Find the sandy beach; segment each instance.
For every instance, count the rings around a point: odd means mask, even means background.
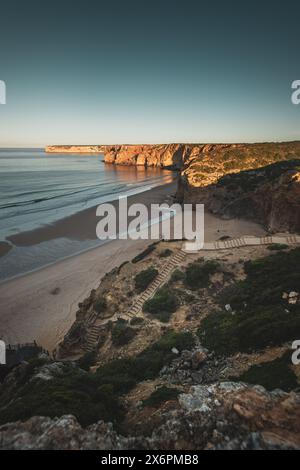
[[[113,240],[101,246],[6,282],[0,284],[0,338],[12,344],[36,341],[51,352],[62,339],[74,321],[78,304],[88,295],[91,289],[97,287],[105,273],[124,262],[131,259],[152,242],[148,240]],[[82,238],[95,237],[95,207],[82,212],[49,226],[43,227],[32,232],[17,235],[11,238],[12,242],[20,246],[37,243],[64,235],[69,237]],[[222,220],[210,214],[205,214],[205,241],[211,241],[216,240],[225,235],[236,237],[244,235],[262,235],[266,232],[258,225],[249,221],[237,220]],[[158,187],[146,192],[133,196],[135,202],[144,202],[146,205],[166,201],[175,191],[176,183]]]

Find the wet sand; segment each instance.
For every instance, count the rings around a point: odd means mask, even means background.
[[[62,339],[74,321],[78,303],[82,301],[90,292],[90,290],[98,286],[102,277],[113,268],[132,258],[145,249],[151,242],[147,240],[114,240],[99,247],[80,254],[12,280],[0,284],[0,337],[8,343],[21,343],[35,340],[51,352]],[[56,223],[52,226],[47,226],[30,233],[21,234],[14,237],[14,243],[22,245],[37,243],[43,240],[49,240],[58,236],[81,237],[88,237],[95,232],[95,208],[80,213]],[[222,220],[210,214],[205,215],[205,241],[213,241],[225,235],[236,237],[244,235],[262,235],[266,232],[257,224],[241,220]],[[147,204],[168,200],[175,190],[175,184],[164,186],[133,196],[135,202],[143,202]]]

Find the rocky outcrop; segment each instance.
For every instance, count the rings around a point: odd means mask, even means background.
[[[119,436],[114,432],[111,424],[106,424],[102,421],[92,425],[85,429],[81,427],[76,418],[72,415],[65,415],[59,418],[52,418],[35,416],[24,422],[9,423],[0,427],[0,449],[23,450],[29,450],[33,449],[38,450],[42,449],[55,450],[69,450],[90,449],[107,450],[128,448],[129,440]]]
[[[178,195],[181,201],[185,203],[204,203],[207,210],[224,218],[242,218],[249,219],[262,224],[271,232],[300,232],[300,160],[289,160],[265,166],[257,169],[228,174],[219,178],[211,184],[205,185],[204,180],[191,173],[186,168],[185,175],[180,179]]]
[[[107,146],[105,150],[105,162],[107,163],[125,165],[133,165],[149,167],[159,167],[164,168],[179,169],[183,167],[185,161],[190,154],[193,145],[187,144],[163,144],[161,145],[125,145]]]
[[[285,231],[300,232],[300,185],[299,181],[300,155],[300,142],[293,143],[245,145],[241,144],[225,146],[207,146],[199,152],[197,148],[193,149],[181,173],[178,184],[177,199],[184,203],[204,203],[206,209],[224,218],[240,217],[253,220],[266,226],[270,231],[275,232]]]
[[[45,152],[50,153],[100,153],[104,151],[105,150],[105,146],[101,145],[55,145],[51,146],[47,146],[45,149]]]
[[[112,450],[139,449],[183,449],[190,450],[211,449],[248,450],[259,449],[300,449],[300,396],[295,393],[286,393],[281,391],[267,392],[263,387],[246,385],[242,383],[225,382],[206,386],[192,386],[188,393],[179,395],[179,404],[175,409],[160,413],[162,422],[150,436],[123,436],[115,432],[112,425],[100,421],[83,429],[73,415],[66,415],[59,418],[35,417],[23,422],[8,423],[0,427],[0,449],[61,449],[65,450],[86,449]]]

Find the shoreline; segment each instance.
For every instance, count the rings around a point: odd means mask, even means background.
[[[97,221],[95,213],[98,206],[102,204],[101,203],[85,209],[56,221],[51,224],[43,225],[33,230],[23,232],[6,237],[5,242],[19,247],[32,246],[47,241],[59,238],[67,238],[80,241],[89,240],[98,240],[95,229]],[[127,195],[128,203],[142,203],[148,206],[153,203],[161,202],[166,197],[171,196],[171,193],[176,191],[177,187],[177,180],[148,188],[149,185],[145,185],[148,189]],[[112,193],[112,198],[102,203],[109,203],[116,207],[120,196],[127,196],[121,193],[116,199]]]
[[[11,251],[15,248],[33,248],[38,245],[45,242],[49,243],[61,240],[66,246],[68,242],[82,242],[82,247],[79,247],[72,252],[65,251],[67,253],[54,260],[46,261],[43,264],[15,274],[0,280],[0,285],[55,264],[81,254],[102,247],[112,240],[99,240],[96,235],[96,226],[98,219],[96,216],[96,209],[100,204],[94,206],[80,211],[50,224],[43,225],[33,230],[23,232],[9,236],[3,242],[3,251],[1,254],[1,241],[0,244],[0,263],[4,256]],[[148,207],[153,203],[160,203],[171,196],[176,191],[177,185],[176,180],[151,187],[146,186],[147,189],[127,195],[128,203],[143,203]],[[112,200],[104,202],[112,204],[116,209],[118,205],[119,195],[116,199],[112,193]],[[49,246],[45,249],[49,250]]]

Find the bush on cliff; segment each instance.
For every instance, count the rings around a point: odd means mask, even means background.
[[[214,261],[207,261],[205,262],[197,261],[187,267],[186,272],[186,284],[190,289],[194,290],[207,287],[209,284],[209,280],[210,276],[216,272],[218,268],[218,263]]]
[[[178,299],[174,290],[169,287],[170,286],[165,285],[155,293],[153,297],[145,302],[143,306],[143,311],[154,315],[162,321],[166,322],[169,320],[171,313],[174,313],[177,309],[179,304]]]
[[[174,400],[176,400],[181,391],[177,390],[179,389],[162,386],[153,392],[148,398],[143,401],[143,407],[158,407],[163,403],[167,401]]]
[[[136,330],[132,328],[125,323],[121,322],[116,322],[112,329],[111,334],[112,343],[116,346],[122,346],[127,344],[133,339],[136,334]]]
[[[171,256],[173,252],[169,249],[167,248],[163,250],[159,253],[159,257],[161,258],[165,258]]]
[[[144,291],[149,285],[157,276],[158,274],[158,270],[152,267],[150,267],[147,269],[142,271],[135,276],[135,288],[140,292]]]
[[[170,284],[171,284],[175,283],[179,281],[183,281],[185,278],[185,273],[178,268],[172,272],[172,274],[170,280]]]
[[[157,242],[155,242],[147,247],[144,251],[139,254],[132,259],[132,263],[136,263],[143,260],[145,258],[156,249]]]
[[[94,350],[92,351],[86,352],[77,362],[78,367],[84,370],[89,371],[90,367],[95,364],[95,363],[97,356],[96,351]]]
[[[194,339],[192,334],[188,332],[177,333],[173,331],[169,331],[164,335],[155,343],[148,347],[135,357],[126,358],[112,361],[99,368],[96,373],[97,379],[104,384],[112,384],[114,393],[119,394],[125,393],[133,387],[138,382],[149,379],[154,379],[159,373],[163,366],[168,364],[177,356],[171,351],[174,347],[180,352],[185,349],[191,349],[194,345]]]
[[[61,416],[65,414],[73,414],[83,426],[88,425],[102,419],[106,421],[119,421],[123,416],[123,410],[116,397],[111,392],[111,387],[101,388],[97,382],[94,374],[86,372],[76,367],[65,364],[58,375],[53,372],[53,377],[48,379],[33,377],[22,386],[17,383],[14,390],[10,389],[7,395],[3,389],[1,394],[0,423],[12,422],[19,420],[25,420],[33,416],[45,416],[54,417]]]
[[[240,381],[251,384],[257,384],[261,385],[270,391],[276,389],[280,389],[289,392],[299,387],[296,376],[291,367],[291,351],[287,351],[284,355],[272,361],[252,366],[245,372],[238,377],[231,378],[236,381]]]
[[[98,313],[101,313],[105,311],[107,307],[107,303],[105,298],[100,298],[95,302],[94,306],[94,310]]]

